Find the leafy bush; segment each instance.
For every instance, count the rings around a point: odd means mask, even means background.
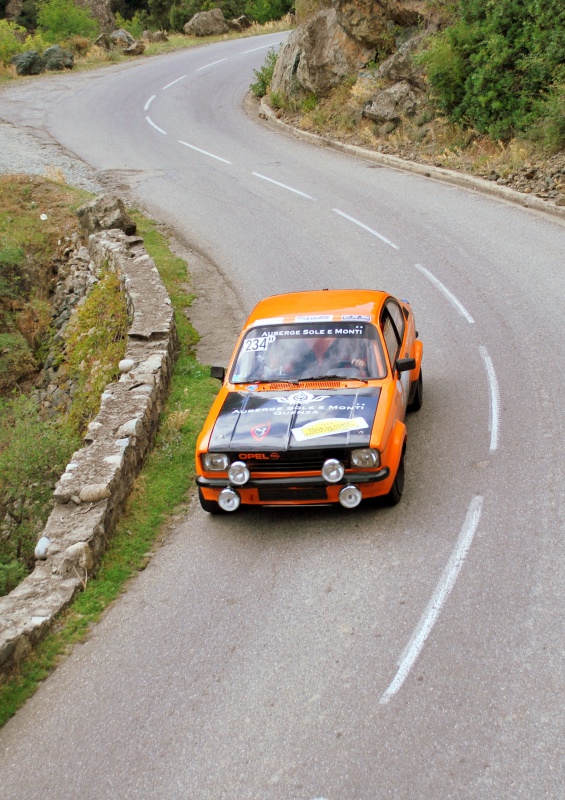
[[[245,5],[244,12],[248,18],[262,25],[272,20],[278,20],[294,10],[294,0],[247,0]]]
[[[0,18],[0,62],[6,65],[10,63],[12,57],[23,51],[23,43],[27,34],[26,29],[21,26]]]
[[[252,93],[257,97],[263,97],[268,91],[272,78],[278,55],[278,53],[272,48],[268,50],[264,64],[260,69],[253,71],[256,79],[250,86]]]
[[[71,0],[43,0],[38,7],[37,15],[38,27],[47,42],[52,43],[59,43],[73,36],[82,36],[93,39],[98,35],[100,27],[98,22],[93,16],[89,9],[77,5]]]
[[[141,39],[143,32],[151,27],[149,16],[146,11],[141,10],[135,12],[131,19],[126,19],[121,16],[119,12],[115,14],[115,20],[116,28],[126,30],[137,40]]]
[[[551,86],[562,77],[565,61],[565,8],[561,0],[459,0],[460,20],[435,37],[423,58],[431,87],[439,105],[452,121],[470,125],[496,139],[507,140],[517,133],[528,131],[537,121],[552,93]]]

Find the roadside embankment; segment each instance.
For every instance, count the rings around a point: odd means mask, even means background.
[[[6,680],[15,667],[48,632],[57,616],[86,584],[96,567],[154,437],[167,392],[177,346],[177,338],[172,305],[154,262],[146,251],[141,237],[127,235],[120,230],[107,230],[89,236],[88,251],[96,270],[106,266],[119,275],[125,294],[131,321],[125,357],[120,363],[120,379],[106,387],[101,399],[100,411],[88,427],[83,448],[75,453],[54,490],[55,505],[40,538],[36,552],[38,560],[34,571],[10,594],[0,599],[0,683]]]

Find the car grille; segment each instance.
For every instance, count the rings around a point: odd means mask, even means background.
[[[345,468],[350,468],[350,451],[342,449],[324,450],[302,449],[297,451],[270,452],[265,454],[270,458],[263,460],[244,459],[252,474],[268,472],[304,472],[311,471],[320,472],[325,461],[329,458],[334,458],[342,462]],[[233,455],[232,461],[239,460],[238,455]]]

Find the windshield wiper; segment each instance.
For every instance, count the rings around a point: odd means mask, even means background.
[[[358,377],[348,377],[343,375],[329,374],[323,374],[325,375],[310,376],[299,379],[303,382],[310,381],[339,380],[341,381],[348,380],[352,380],[359,381],[367,383],[369,379]]]

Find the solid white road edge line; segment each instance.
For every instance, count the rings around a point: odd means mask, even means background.
[[[149,116],[146,116],[146,121],[156,130],[164,135],[167,135],[167,132],[162,129],[153,122]]]
[[[492,362],[485,347],[480,346],[479,351],[484,363],[489,384],[490,418],[490,422],[489,429],[491,434],[490,445],[490,452],[493,453],[498,447],[500,424],[500,395],[498,383]]]
[[[470,324],[474,324],[474,319],[459,300],[447,289],[447,287],[428,270],[420,264],[416,264],[415,267],[418,270],[432,282],[454,306]]]
[[[188,76],[184,75],[183,75],[170,83],[163,87],[162,86],[162,91],[164,91],[168,89]]]
[[[179,143],[189,148],[207,156],[224,163],[225,163],[231,166],[232,162],[209,152],[199,148],[184,141],[178,140]]]
[[[341,211],[335,208],[334,207],[333,211],[337,214],[357,225],[362,228],[393,248],[399,251],[399,247],[373,229],[363,223]]]
[[[282,183],[256,172],[251,172],[254,176],[278,186],[301,196],[307,199],[313,200],[313,197],[301,191]]]
[[[217,61],[213,62],[196,69],[198,70],[195,71],[200,71],[206,69],[210,67],[224,62],[228,60],[227,58],[224,58]]]
[[[156,95],[152,95],[147,101],[144,107],[144,109],[146,112],[149,108],[151,104],[156,97]]]
[[[482,496],[475,496],[471,502],[454,550],[447,564],[431,599],[421,619],[401,657],[399,667],[395,677],[380,699],[379,704],[383,705],[389,702],[402,686],[425,644],[427,638],[431,632],[447,599],[453,588],[471,545],[475,533],[478,527],[481,515],[483,500]]]

